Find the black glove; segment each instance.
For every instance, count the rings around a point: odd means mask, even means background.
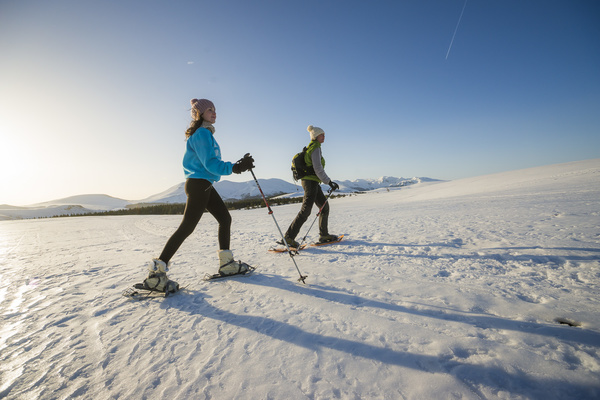
[[[248,153],[246,153],[243,158],[239,160],[233,165],[232,172],[238,174],[242,173],[251,169],[254,168],[254,163],[253,165],[254,160],[252,156]]]
[[[335,191],[339,189],[339,185],[333,181],[331,181],[330,180],[329,185],[332,191]]]

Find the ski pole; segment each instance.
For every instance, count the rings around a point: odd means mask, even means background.
[[[293,254],[286,240],[284,235],[281,230],[276,220],[273,212],[270,206],[267,201],[265,196],[255,175],[251,167],[250,171],[259,190],[267,208],[269,213],[272,217],[279,232],[287,249],[288,253],[294,264],[300,276],[298,280],[305,284],[306,275],[302,275],[296,262]]]
[[[296,252],[298,253],[298,252],[308,236],[309,233],[317,219],[320,215],[323,209],[324,208],[333,192],[333,189],[330,189],[324,203],[323,204],[316,215],[316,216],[305,235],[300,243]]]

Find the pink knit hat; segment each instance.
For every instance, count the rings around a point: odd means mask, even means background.
[[[216,112],[216,108],[214,105],[212,101],[205,99],[192,99],[190,102],[192,106],[191,114],[193,119],[199,119],[199,116],[203,114],[208,108],[213,108]]]

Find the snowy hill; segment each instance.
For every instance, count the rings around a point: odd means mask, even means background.
[[[215,188],[225,201],[242,199],[250,197],[259,197],[260,193],[254,181],[243,182],[241,183],[224,180],[214,184]],[[183,182],[158,194],[135,202],[143,204],[148,203],[186,203],[186,196],[184,187],[185,183]],[[297,186],[280,179],[260,179],[259,182],[266,196],[271,196],[296,191]]]
[[[397,188],[419,183],[424,182],[441,182],[441,181],[429,178],[405,178],[384,177],[377,179],[363,179],[352,181],[337,181],[340,187],[337,193],[350,193],[368,191],[384,188]],[[257,198],[261,196],[259,191],[254,181],[243,182],[241,183],[224,180],[214,184],[216,189],[224,200],[235,200],[249,198]],[[267,197],[282,195],[288,197],[304,195],[301,183],[293,184],[280,179],[260,179],[259,184]],[[186,203],[186,197],[184,187],[184,182],[172,187],[165,191],[153,196],[137,201],[137,203]],[[326,185],[322,185],[325,191],[330,188]]]
[[[289,255],[266,252],[279,236],[271,217],[262,209],[232,211],[232,249],[236,257],[259,267],[252,276],[204,283],[203,275],[217,271],[217,225],[210,215],[204,218],[173,259],[169,275],[186,289],[173,297],[132,301],[120,295],[126,287],[145,278],[147,261],[159,253],[180,222],[180,216],[88,217],[0,222],[0,317],[0,398],[15,399],[43,398],[306,399],[599,399],[600,391],[600,159],[433,184],[413,185],[405,190],[376,191],[331,200],[330,232],[348,235],[340,244],[308,248],[294,258],[303,274],[309,275],[305,285],[297,282],[298,274]],[[286,228],[298,212],[299,204],[274,207],[274,216]],[[314,241],[318,233],[313,231],[307,240]]]
[[[184,187],[185,183],[183,182],[155,195],[149,197],[135,202],[140,204],[151,203],[186,203],[186,197]]]
[[[141,200],[125,200],[102,194],[79,195],[41,203],[26,207],[17,207],[6,205],[0,205],[0,220],[37,218],[67,215],[75,215],[103,211],[115,210],[138,205],[169,203],[186,203],[186,197],[183,182],[160,193]],[[436,181],[428,178],[414,178],[408,179],[402,178],[384,177],[371,180],[364,179],[353,181],[339,181],[340,187],[339,193],[350,193],[358,191],[366,191],[384,188],[397,188],[422,182]],[[234,182],[223,180],[213,185],[225,201],[237,200],[247,198],[260,197],[260,193],[254,181],[242,182]],[[282,195],[290,197],[303,196],[303,191],[300,184],[293,184],[280,179],[260,179],[259,184],[267,197]],[[329,189],[325,185],[324,190]]]
[[[125,208],[130,202],[125,200],[102,194],[90,194],[88,195],[79,195],[41,203],[35,204],[25,207],[15,207],[7,205],[0,205],[0,220],[22,219],[35,218],[44,218],[65,215],[82,214],[94,212]]]
[[[439,180],[423,177],[420,178],[416,177],[410,179],[390,177],[385,176],[378,179],[361,179],[350,181],[339,181],[340,187],[342,192],[370,191],[385,188],[397,188],[424,182],[442,182]]]
[[[39,208],[59,206],[77,205],[90,210],[107,211],[107,210],[123,208],[129,204],[129,201],[102,194],[92,194],[88,195],[78,195],[52,201],[40,203],[32,205],[32,208]]]

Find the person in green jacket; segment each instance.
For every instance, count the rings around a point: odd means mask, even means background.
[[[303,202],[300,211],[291,224],[285,234],[285,239],[288,245],[293,248],[297,248],[299,244],[295,239],[303,225],[310,215],[314,203],[320,208],[323,206],[319,219],[320,242],[336,241],[339,237],[329,234],[328,229],[329,203],[326,204],[326,198],[319,184],[324,183],[330,186],[332,191],[339,189],[339,185],[331,180],[324,170],[325,162],[321,150],[321,146],[325,140],[325,133],[321,128],[309,125],[307,129],[310,134],[311,141],[307,148],[305,159],[306,165],[314,168],[315,174],[306,176],[300,179],[304,190]]]

